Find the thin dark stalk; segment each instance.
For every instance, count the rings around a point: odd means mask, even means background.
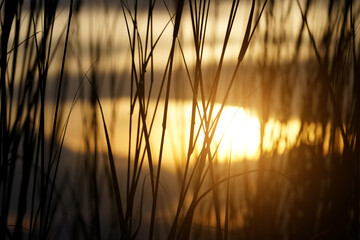
[[[227,181],[226,186],[226,202],[225,211],[224,236],[224,240],[226,240],[228,239],[229,231],[229,213],[230,195],[230,181]],[[228,166],[228,171],[227,178],[229,179],[231,176],[231,151],[232,147],[231,145],[229,161]]]
[[[172,73],[174,53],[176,40],[178,35],[181,19],[183,8],[184,0],[179,0],[177,3],[176,16],[172,42],[169,58],[170,65],[169,66],[168,78],[166,94],[164,110],[163,119],[163,129],[162,133],[160,149],[158,166],[157,175],[156,173],[155,191],[153,196],[153,200],[150,225],[149,239],[153,238],[154,227],[157,201],[158,189],[160,176],[161,164],[163,149],[165,134],[166,131],[167,115],[169,98]]]
[[[128,230],[125,224],[123,211],[122,206],[121,196],[118,183],[116,170],[115,166],[115,162],[113,156],[110,140],[104,115],[101,103],[96,93],[95,94],[96,100],[100,109],[104,130],[105,135],[106,139],[108,154],[110,166],[112,177],[113,188],[117,207],[118,212],[118,216],[121,232],[122,239],[129,235],[128,234]],[[86,76],[85,76],[88,80],[91,85],[92,86],[93,86],[91,80]]]
[[[63,55],[61,68],[59,82],[57,96],[55,108],[54,119],[52,130],[53,128],[51,140],[50,151],[49,162],[51,162],[56,134],[55,130],[56,130],[60,101],[61,89],[62,85],[65,66],[65,62],[67,50],[69,35],[70,31],[70,27],[72,15],[73,4],[73,0],[71,0],[70,3],[68,20],[67,27],[65,42]],[[45,224],[47,224],[50,212],[52,199],[53,187],[54,189],[54,184],[51,187],[48,205],[47,211],[45,219]],[[58,169],[58,161],[55,170],[55,176],[53,177],[56,177]],[[50,174],[50,168],[51,164],[49,164],[48,174]],[[48,232],[49,231],[45,228],[44,232]],[[52,27],[54,24],[54,22],[52,22]],[[54,178],[54,182],[55,182],[56,178]]]

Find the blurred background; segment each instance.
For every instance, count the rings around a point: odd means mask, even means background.
[[[218,239],[360,239],[359,194],[360,128],[359,26],[360,1],[304,0],[183,1],[151,0],[96,1],[90,0],[12,1],[2,0],[1,5],[1,180],[0,184],[1,214],[1,239]]]

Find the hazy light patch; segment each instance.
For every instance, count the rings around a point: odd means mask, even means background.
[[[211,146],[211,153],[214,154],[217,148],[215,159],[220,162],[231,161],[252,160],[257,160],[260,155],[261,138],[260,127],[260,121],[256,111],[240,107],[230,106],[224,106]],[[330,146],[332,151],[342,153],[344,146],[340,130],[336,128],[334,132],[334,142],[330,145],[330,140],[332,132],[330,122],[323,127],[320,122],[304,122],[302,126],[300,120],[295,118],[285,122],[281,122],[275,118],[271,118],[265,123],[262,147],[264,153],[269,152],[277,154],[284,154],[293,148],[298,147],[300,143],[313,146],[319,146],[318,150],[324,155],[328,154]],[[169,169],[182,165],[186,158],[188,148],[192,101],[178,101],[170,100],[169,104],[167,124],[163,154],[163,165]],[[126,166],[127,162],[129,145],[129,129],[130,109],[127,97],[115,100],[102,98],[101,102],[111,141],[111,145],[114,156],[123,161],[117,161],[118,166]],[[86,153],[94,150],[93,131],[91,123],[92,109],[91,104],[87,103],[77,103],[71,114],[65,138],[64,146],[75,153]],[[150,141],[153,161],[156,165],[159,158],[160,142],[163,129],[163,114],[164,102],[160,100],[157,114],[150,132],[151,117],[155,108],[155,101],[151,100],[149,105],[147,123],[150,134]],[[97,151],[107,156],[107,148],[101,116],[98,109],[97,115],[99,130],[97,136]],[[53,118],[53,103],[47,103],[46,108],[45,135],[50,140]],[[133,115],[132,139],[131,143],[132,151],[130,158],[134,158],[136,135],[137,115]],[[204,133],[202,128],[197,141],[192,158],[196,158],[200,152],[203,145]],[[71,105],[69,101],[62,107],[65,117],[68,113]],[[200,119],[198,116],[195,122],[195,133],[200,125]],[[214,117],[220,109],[220,104],[216,104],[214,108]],[[145,142],[143,142],[141,151],[143,155],[145,147]],[[136,107],[134,113],[139,112]],[[86,144],[84,139],[90,140]],[[63,123],[60,129],[63,130]]]
[[[221,115],[214,137],[211,148],[214,153],[218,146],[217,155],[218,160],[223,161],[229,158],[230,149],[232,154],[232,159],[237,160],[245,158],[254,159],[258,157],[260,140],[260,123],[258,118],[254,113],[249,110],[232,106],[226,106]],[[170,101],[169,106],[167,129],[166,138],[167,143],[163,153],[165,159],[185,158],[188,144],[191,114],[191,102],[189,101],[180,103],[175,101]],[[108,128],[113,130],[109,133],[112,141],[113,153],[121,157],[127,157],[128,150],[129,120],[130,113],[128,99],[119,99],[115,104],[112,100],[102,100],[102,105],[107,122]],[[81,110],[78,104],[73,111],[71,116],[66,138],[65,146],[76,152],[82,152],[86,151],[83,141],[85,127],[82,122],[82,113],[90,112],[90,106],[83,106]],[[159,150],[162,130],[162,114],[163,102],[160,102],[158,110],[150,136],[153,157],[157,159]],[[99,151],[107,152],[101,126],[98,137],[99,143]],[[202,145],[203,134],[202,132],[197,143],[195,152],[200,152]],[[114,103],[116,108],[116,114],[115,119],[111,116]],[[151,102],[149,108],[149,112],[153,111],[156,102]],[[215,105],[214,113],[220,109],[220,105]],[[199,127],[200,119],[196,120],[196,127]],[[98,120],[101,124],[100,114],[98,114]],[[148,119],[149,127],[151,121]],[[116,122],[111,122],[113,118]],[[133,147],[136,142],[132,142]],[[69,109],[68,105],[65,109]],[[135,128],[133,132],[135,135]]]
[[[222,111],[220,118],[215,131],[211,146],[211,152],[212,154],[216,153],[216,159],[221,162],[228,160],[230,157],[235,161],[240,160],[245,158],[250,159],[256,159],[259,153],[260,135],[260,121],[254,112],[240,107],[230,106],[225,106]],[[168,131],[170,142],[174,147],[171,148],[175,151],[173,152],[169,152],[170,156],[174,156],[175,159],[186,159],[186,153],[190,136],[189,129],[190,129],[191,113],[192,105],[191,101],[181,103],[171,102],[169,106],[169,116],[173,116],[168,121]],[[194,150],[195,155],[200,153],[204,139],[204,132],[202,127],[201,129]],[[200,128],[201,120],[198,115],[195,121],[195,133]],[[215,104],[214,108],[213,117],[217,114],[221,108],[221,104]],[[199,113],[203,114],[202,109]]]
[[[282,123],[278,120],[271,118],[265,125],[264,135],[263,140],[263,150],[268,152],[276,150],[278,154],[283,154],[287,150],[295,146],[298,135],[300,130],[301,124],[300,120],[296,119],[292,119],[285,123]]]
[[[235,107],[231,106],[226,106],[223,111],[220,118],[214,137],[214,144],[220,144],[218,150],[218,156],[220,160],[224,160],[229,158],[231,151],[231,158],[234,159],[244,159],[242,158],[253,159],[257,157],[259,153],[260,137],[260,122],[257,116],[249,111],[242,108]],[[216,107],[220,108],[220,105]]]
[[[232,161],[239,161],[244,159],[257,160],[260,154],[260,121],[255,111],[235,106],[226,106],[223,110],[212,141],[211,150],[213,155],[217,148],[216,159],[221,162],[226,161],[231,157]],[[164,166],[173,168],[176,161],[182,161],[186,159],[188,146],[192,101],[179,102],[170,100],[169,106],[165,143],[163,151]],[[110,99],[103,99],[102,104],[111,141],[112,148],[114,155],[121,159],[127,159],[129,143],[129,122],[130,112],[128,99],[122,98],[115,101]],[[296,146],[301,124],[297,118],[282,124],[278,119],[271,119],[265,124],[263,140],[263,151],[281,154]],[[83,113],[90,117],[91,109],[90,104],[78,105],[74,109],[71,115],[65,141],[65,146],[74,152],[84,153],[88,151],[84,142],[84,136],[89,133],[91,125],[87,126],[83,121]],[[160,101],[154,123],[150,133],[150,140],[152,156],[156,164],[159,155],[160,141],[163,128],[162,120],[164,102]],[[98,151],[107,154],[107,149],[100,112],[97,113],[98,119],[99,132],[97,136],[98,142]],[[315,144],[318,140],[313,139],[320,135],[318,125],[312,123],[304,131],[308,134],[309,144]],[[204,137],[203,129],[201,131],[194,152],[194,156],[200,152]],[[135,147],[136,125],[137,117],[133,116],[132,141],[130,146]],[[149,107],[149,116],[153,114],[156,101],[151,101]],[[199,116],[195,123],[195,130],[201,125]],[[63,112],[68,113],[70,104],[65,104]],[[220,105],[216,104],[214,110],[214,115],[219,111]],[[149,127],[151,119],[150,117],[146,120]],[[89,141],[91,152],[93,142]],[[145,146],[145,141],[142,145],[142,154]],[[51,136],[49,129],[46,136]],[[112,114],[115,108],[115,115]],[[329,138],[327,133],[325,138]],[[139,111],[135,108],[134,112]]]

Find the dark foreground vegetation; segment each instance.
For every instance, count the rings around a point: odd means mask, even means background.
[[[0,239],[278,239],[360,239],[359,193],[360,129],[360,5],[358,1],[309,0],[299,1],[257,0],[227,1],[227,11],[217,11],[222,1],[205,1],[122,0],[116,1],[1,0],[0,89],[1,100],[0,149]],[[211,144],[226,103],[256,109],[260,120],[260,147],[258,160],[245,159],[238,161],[229,157],[225,162],[218,161],[216,148]],[[187,150],[181,159],[173,159],[177,167],[172,173],[162,165],[172,157],[163,155],[165,149],[174,147],[167,137],[167,125],[172,119],[168,113],[170,100],[192,100],[192,110],[188,128],[189,137],[185,143]],[[300,120],[301,126],[294,146],[281,152],[277,151],[287,142],[286,137],[275,143],[271,151],[264,151],[263,140],[266,123],[275,116],[284,125],[295,117]],[[68,126],[74,121],[71,116],[76,105],[82,108],[81,122],[85,151],[74,152],[65,147]],[[115,100],[122,96],[128,97],[129,107],[127,113],[129,127],[127,137],[118,142],[113,142],[116,106]],[[90,23],[100,12],[108,16],[114,8],[119,13],[100,28],[105,30],[100,36],[91,36],[93,29],[91,23],[86,26],[90,36],[83,41],[80,14],[87,9]],[[220,53],[209,64],[205,58],[206,47],[214,36],[221,39]],[[123,58],[104,60],[121,46],[112,38],[117,28],[121,28]],[[166,61],[160,67],[156,62],[166,31]],[[241,38],[230,51],[238,56],[232,61],[226,61],[233,34],[241,34]],[[225,13],[227,21],[220,33],[207,33]],[[190,45],[193,58],[191,64],[185,51],[184,32],[192,36]],[[117,144],[129,146],[126,159],[112,153]],[[105,116],[103,109],[104,98],[113,101],[113,116]],[[156,137],[160,147],[154,147],[152,130],[158,123],[163,133]],[[167,19],[159,32],[156,20],[159,12]],[[323,11],[320,27],[312,20]],[[124,59],[126,68],[122,73],[116,70]],[[241,8],[246,8],[246,16],[238,16]],[[106,144],[106,155],[99,147]],[[290,20],[295,15],[298,21],[293,24]],[[215,110],[216,103],[221,105],[220,111]],[[154,119],[160,116],[161,122]]]

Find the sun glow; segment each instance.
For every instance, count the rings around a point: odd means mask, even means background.
[[[229,105],[224,107],[221,113],[221,116],[217,125],[211,147],[212,154],[216,153],[215,159],[221,162],[227,161],[231,158],[232,161],[237,161],[246,159],[251,160],[259,159],[262,142],[262,152],[273,152],[277,154],[282,154],[296,145],[301,125],[300,120],[294,119],[284,123],[274,118],[269,119],[264,126],[264,132],[262,138],[260,130],[261,124],[257,112],[254,110],[246,109],[242,107],[230,106]],[[214,112],[218,113],[222,105],[218,104],[214,106]],[[190,102],[186,107],[187,111],[188,119],[191,119],[189,114],[191,107]],[[202,145],[201,141],[196,144],[197,151],[200,152]],[[199,138],[203,138],[202,134]]]
[[[257,116],[249,111],[244,109],[231,106],[226,106],[222,112],[214,137],[214,144],[219,145],[218,150],[218,156],[220,160],[223,160],[229,158],[230,154],[232,159],[245,159],[243,158],[253,159],[257,157],[259,153],[260,137],[260,122]]]
[[[261,124],[256,110],[227,105],[223,109],[215,131],[211,146],[211,152],[219,162],[224,162],[230,159],[233,161],[238,161],[246,159],[251,160],[256,160],[260,157],[261,135],[260,129]],[[165,141],[166,145],[163,150],[164,164],[171,168],[173,167],[174,159],[181,161],[186,159],[190,132],[192,101],[169,101],[169,108]],[[126,158],[128,153],[129,106],[127,99],[119,99],[116,103],[116,117],[112,118],[112,109],[113,103],[109,100],[103,100],[102,105],[108,126],[112,130],[110,133],[112,143],[113,153],[120,158]],[[281,154],[295,145],[300,129],[300,120],[294,119],[282,124],[279,120],[273,118],[267,121],[264,126],[263,140],[262,144],[263,152],[274,152]],[[87,151],[81,138],[84,130],[81,125],[81,121],[70,121],[68,133],[66,137],[65,145],[70,149],[74,151],[86,152]],[[163,130],[162,125],[162,111],[156,115],[151,133],[150,140],[153,158],[158,159],[161,135]],[[193,155],[195,157],[199,154],[203,145],[204,133],[202,129],[197,140]],[[103,135],[99,134],[98,150],[106,153],[107,149],[106,142]],[[71,118],[74,119],[81,119],[81,112],[78,105],[73,112]],[[199,129],[201,121],[199,115],[195,122],[195,132]],[[217,114],[221,107],[221,104],[215,104],[214,108],[213,117]],[[150,113],[154,110],[155,102],[151,102],[149,106]],[[164,104],[161,100],[159,103],[159,109],[164,108]],[[131,146],[135,146],[135,142],[136,138],[132,138]],[[136,132],[136,128],[132,128],[134,135]],[[116,119],[114,123],[112,119]]]

